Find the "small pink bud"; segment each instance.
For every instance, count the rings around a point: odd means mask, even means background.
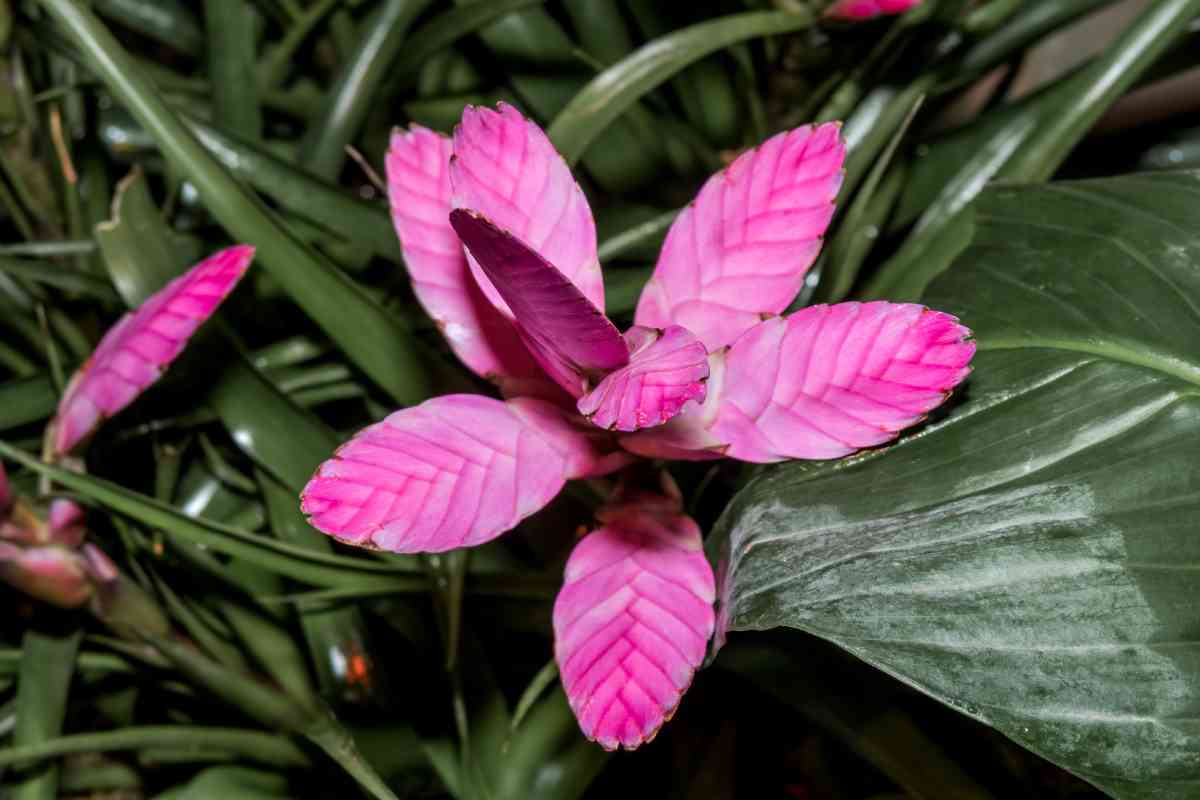
[[[84,522],[84,510],[72,500],[65,498],[59,498],[52,501],[48,512],[47,523],[49,539],[52,543],[72,549],[78,548],[82,543],[86,535],[86,528]]]
[[[84,560],[77,552],[54,546],[36,547],[22,549],[8,542],[0,542],[0,578],[21,591],[35,598],[62,608],[76,608],[86,603],[93,593],[93,584],[89,577]]]

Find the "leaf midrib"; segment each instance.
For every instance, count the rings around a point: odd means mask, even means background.
[[[1200,387],[1200,366],[1156,350],[1139,350],[1114,341],[1096,342],[1067,338],[990,337],[978,341],[977,348],[981,352],[1021,349],[1053,349],[1092,355],[1113,361],[1146,368]]]

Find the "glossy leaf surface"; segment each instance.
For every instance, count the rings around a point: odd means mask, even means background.
[[[978,201],[975,243],[922,299],[959,315],[976,333],[979,349],[963,400],[947,418],[882,453],[831,465],[782,466],[745,488],[715,530],[725,574],[721,591],[723,630],[793,626],[826,638],[1122,798],[1190,798],[1200,787],[1200,771],[1194,755],[1200,742],[1200,648],[1193,576],[1200,562],[1194,522],[1200,512],[1200,304],[1200,178],[1182,173],[1030,188],[991,188]]]

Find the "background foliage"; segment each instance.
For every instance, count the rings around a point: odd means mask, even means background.
[[[44,474],[90,506],[92,535],[165,609],[186,640],[123,641],[84,615],[54,611],[7,589],[0,655],[0,767],[11,796],[245,797],[334,796],[497,798],[662,797],[970,798],[1099,796],[1089,782],[1120,797],[1190,797],[1199,781],[1194,602],[1200,318],[1200,180],[1189,172],[1044,185],[1051,178],[1093,178],[1200,164],[1196,82],[1199,0],[928,0],[904,17],[851,27],[821,19],[822,2],[591,0],[0,0],[0,452],[24,492]],[[667,225],[708,174],[773,131],[814,120],[842,119],[851,152],[834,228],[803,303],[879,297],[922,301],[960,315],[980,338],[975,374],[950,410],[888,451],[833,464],[672,466],[722,570],[722,623],[728,640],[657,741],[634,754],[610,756],[580,737],[549,662],[549,608],[567,550],[599,498],[582,484],[499,542],[466,555],[412,558],[337,551],[300,516],[295,496],[315,466],[346,435],[395,408],[442,392],[481,389],[454,361],[411,296],[384,202],[373,181],[392,126],[416,122],[448,132],[466,104],[504,99],[539,120],[579,173],[597,216],[610,313],[627,321]],[[82,477],[39,464],[40,434],[68,375],[115,318],[204,253],[234,241],[255,243],[259,257],[245,285],[161,385],[103,429]]]

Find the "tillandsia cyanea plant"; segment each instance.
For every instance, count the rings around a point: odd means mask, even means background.
[[[700,460],[727,457],[752,462],[835,458],[887,442],[939,405],[968,373],[975,346],[955,317],[916,305],[881,302],[812,306],[783,317],[818,254],[840,184],[845,150],[837,123],[805,126],[775,135],[710,178],[671,227],[630,329],[622,336],[606,315],[593,220],[584,194],[540,127],[503,103],[496,109],[468,107],[451,139],[418,126],[393,134],[386,164],[392,215],[417,296],[466,366],[496,383],[504,399],[464,394],[441,396],[399,411],[358,433],[319,468],[302,495],[302,507],[314,526],[350,544],[404,553],[437,552],[489,542],[547,504],[569,479],[612,473],[642,458]],[[667,479],[660,493],[622,487],[596,515],[600,526],[575,546],[554,609],[555,653],[566,694],[585,734],[609,749],[635,747],[651,739],[674,710],[703,659],[714,627],[714,575],[701,550],[701,529],[682,512],[677,491]]]

